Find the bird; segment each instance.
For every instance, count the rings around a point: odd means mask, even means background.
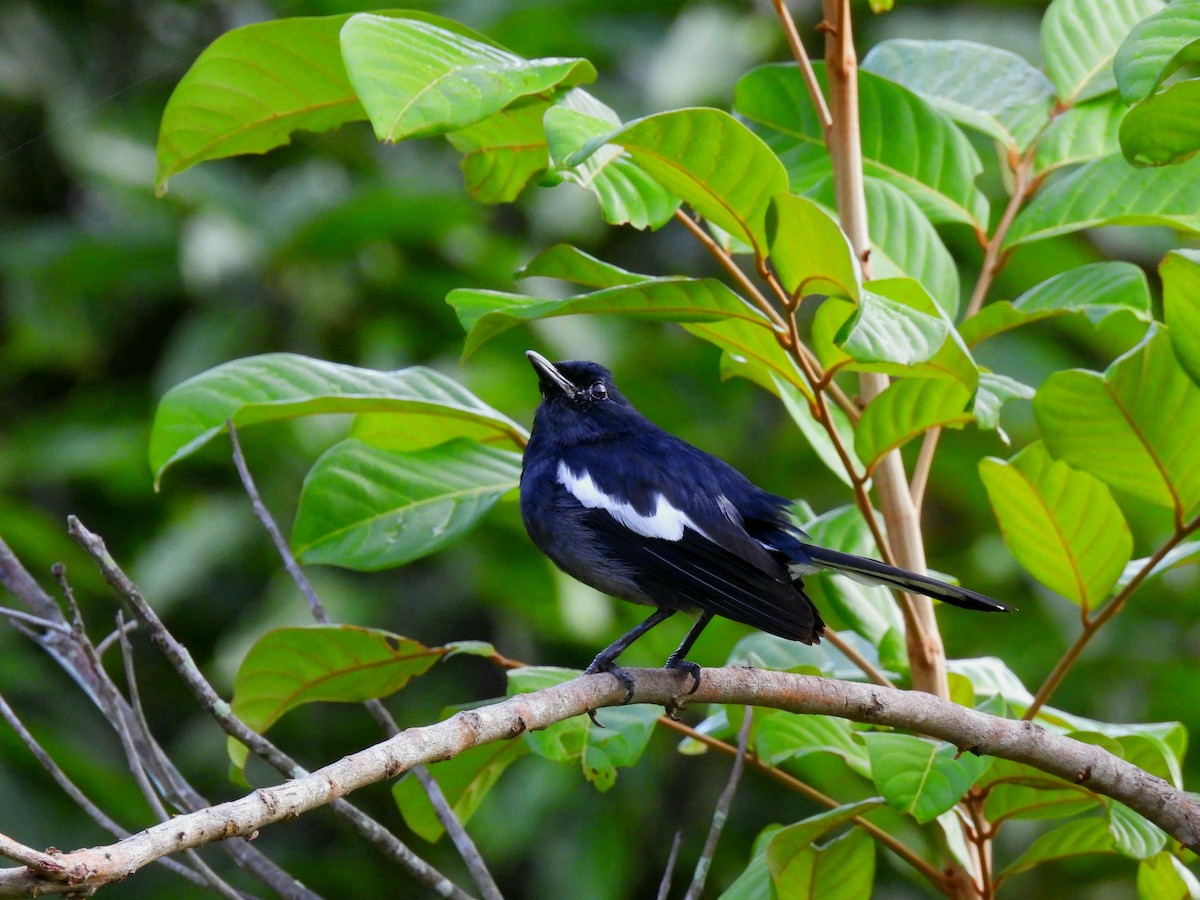
[[[655,608],[654,612],[599,653],[584,673],[611,672],[626,689],[625,703],[633,699],[635,680],[615,660],[637,639],[679,611],[698,618],[664,666],[684,670],[692,677],[691,693],[700,685],[700,666],[685,657],[715,615],[803,644],[818,644],[826,626],[804,587],[804,577],[823,569],[864,582],[919,593],[965,609],[1004,613],[1012,608],[982,594],[875,560],[815,544],[788,516],[791,500],[760,488],[726,462],[665,431],[639,412],[616,387],[610,370],[596,362],[575,360],[553,363],[532,349],[525,353],[538,377],[541,398],[521,464],[520,505],[523,523],[533,544],[566,574],[610,596]]]

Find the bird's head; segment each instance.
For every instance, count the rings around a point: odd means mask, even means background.
[[[576,441],[622,430],[623,425],[640,416],[615,386],[610,370],[598,363],[587,361],[565,361],[553,363],[530,349],[526,355],[538,375],[542,401],[538,409],[535,428],[542,424],[561,440]]]

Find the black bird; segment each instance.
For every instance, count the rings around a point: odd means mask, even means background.
[[[565,572],[606,594],[657,608],[653,614],[597,655],[585,673],[612,672],[633,695],[633,679],[614,660],[638,638],[679,610],[699,617],[665,667],[687,669],[698,687],[700,667],[684,658],[714,614],[743,623],[771,634],[809,644],[818,643],[825,624],[803,588],[802,577],[823,568],[869,583],[916,592],[966,609],[1008,612],[1008,607],[981,594],[873,560],[815,545],[787,516],[788,499],[760,489],[727,463],[664,431],[638,412],[618,390],[608,369],[588,360],[551,363],[533,350],[526,353],[538,375],[542,397],[524,456],[520,488],[521,517],[534,544]]]

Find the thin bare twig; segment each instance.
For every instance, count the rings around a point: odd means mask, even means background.
[[[827,626],[822,634],[822,638],[827,640],[863,671],[872,682],[887,687],[895,687],[883,671],[872,663],[839,634],[831,628]]]
[[[296,559],[260,495],[245,459],[235,427],[231,420],[226,422],[231,440],[234,462],[244,489],[251,502],[255,514],[271,538],[287,570],[306,599],[313,617],[319,624],[329,624],[330,620],[311,583]],[[478,849],[446,799],[436,780],[423,766],[412,773],[418,780],[444,829],[467,866],[468,870],[485,900],[503,900],[502,895]],[[377,699],[371,699],[364,704],[388,738],[399,732],[398,725],[385,706]]]
[[[747,705],[743,710],[743,722],[738,735],[737,750],[727,783],[718,798],[709,832],[701,855],[697,862],[692,880],[684,900],[698,900],[702,893],[720,837],[728,817],[730,807],[742,774],[753,716],[753,709]]]
[[[81,791],[37,741],[20,720],[2,695],[0,695],[0,716],[17,735],[29,750],[31,754],[69,798],[79,808],[101,828],[118,839],[127,838],[131,833],[113,820]],[[165,857],[155,861],[195,884],[204,886],[206,881],[198,874],[172,859]]]
[[[14,861],[24,864],[40,874],[52,878],[59,878],[64,870],[64,866],[52,856],[24,845],[1,833],[0,834],[0,855]]]
[[[657,895],[657,900],[668,900],[672,880],[682,840],[682,831],[676,831],[668,857]]]
[[[151,639],[173,666],[201,705],[228,734],[243,743],[286,777],[301,777],[307,774],[304,768],[272,743],[251,729],[233,713],[204,677],[185,646],[173,637],[134,584],[109,554],[102,540],[73,516],[68,519],[68,532],[95,561],[105,579],[132,607],[147,629]],[[469,896],[400,841],[378,822],[338,796],[330,805],[331,811],[351,824],[357,832],[389,858],[404,868],[414,878],[443,896],[466,900]]]
[[[783,0],[773,0],[773,4],[782,25],[791,50],[799,68],[822,129],[827,146],[834,124],[833,119],[818,82],[810,59],[801,39],[791,14]]]
[[[0,617],[4,617],[14,621],[21,622],[35,628],[58,631],[65,634],[71,635],[71,628],[60,623],[48,620],[36,615],[5,607],[0,607]]]

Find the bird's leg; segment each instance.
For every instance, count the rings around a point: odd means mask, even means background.
[[[671,654],[663,668],[680,668],[686,670],[693,680],[693,686],[688,693],[692,694],[698,689],[700,682],[700,673],[701,669],[698,664],[685,660],[686,656],[701,633],[713,617],[713,612],[703,612],[699,617],[677,649]]]
[[[625,650],[642,635],[674,614],[675,610],[665,609],[658,609],[645,620],[600,652],[585,670],[583,674],[593,674],[601,672],[608,672],[614,675],[626,689],[627,693],[623,703],[629,703],[633,697],[635,684],[633,678],[626,670],[615,663],[616,657]]]

